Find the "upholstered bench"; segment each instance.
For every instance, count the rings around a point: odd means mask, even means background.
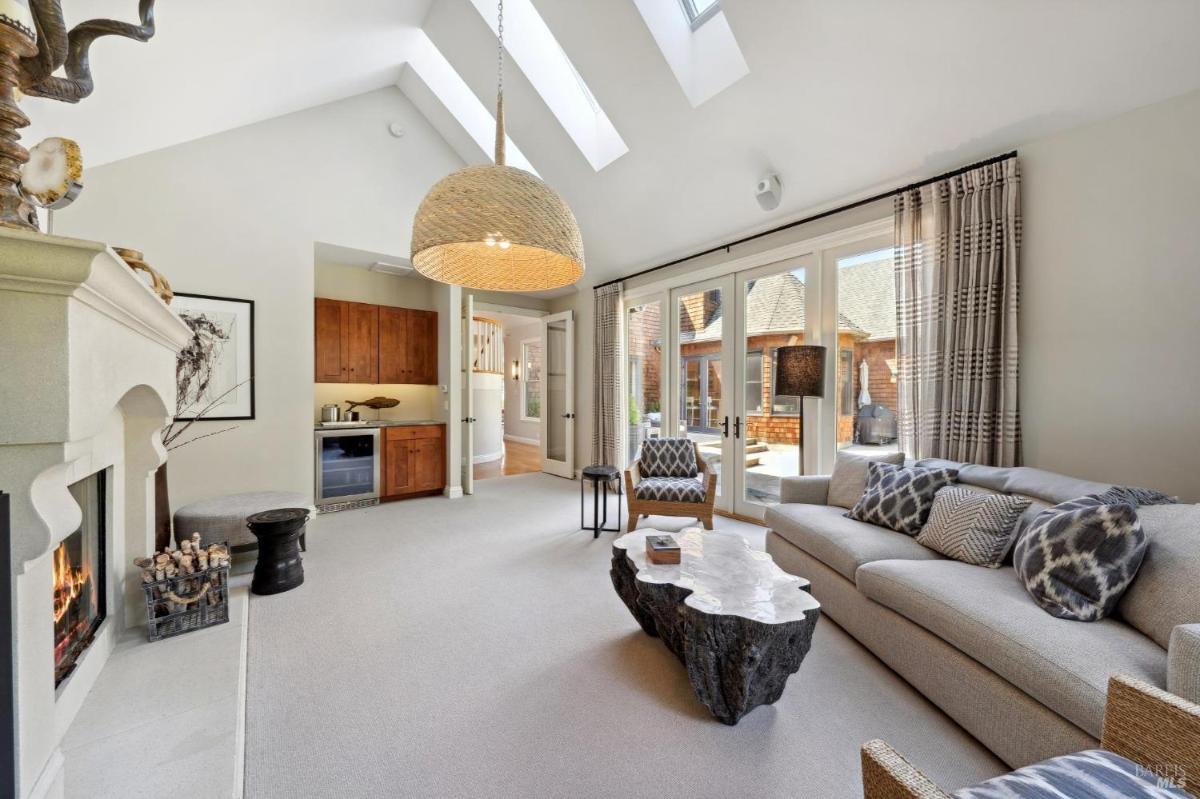
[[[253,492],[215,497],[191,503],[176,510],[173,517],[176,540],[189,536],[194,532],[199,532],[206,543],[227,541],[234,550],[252,549],[257,546],[256,540],[247,527],[247,517],[265,511],[284,508],[307,508],[310,512],[310,520],[316,513],[316,509],[307,496],[291,492]],[[306,549],[305,537],[301,535],[301,548]]]

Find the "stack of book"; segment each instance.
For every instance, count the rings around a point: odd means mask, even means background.
[[[647,556],[650,563],[657,565],[680,564],[680,546],[671,535],[653,535],[646,537],[645,542]]]

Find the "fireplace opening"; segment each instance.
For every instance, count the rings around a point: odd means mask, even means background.
[[[69,490],[82,510],[83,517],[79,528],[62,541],[53,554],[53,611],[55,656],[54,661],[56,687],[70,675],[84,652],[91,643],[106,614],[106,584],[105,547],[106,543],[105,472],[99,472],[69,486]]]

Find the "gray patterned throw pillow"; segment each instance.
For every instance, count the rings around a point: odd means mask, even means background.
[[[925,524],[937,491],[957,480],[957,469],[908,467],[873,461],[868,466],[868,482],[862,496],[846,516],[856,520],[881,526],[910,535],[916,535]]]
[[[694,444],[691,440],[684,438],[656,438],[643,441],[638,460],[639,472],[643,477],[695,477],[699,473]]]
[[[1078,621],[1098,621],[1111,613],[1136,574],[1144,557],[1148,544],[1133,504],[1123,495],[1111,491],[1062,503],[1041,512],[1018,541],[1014,550],[1014,566],[1027,591],[1038,605],[1054,617]]]
[[[959,561],[974,565],[996,568],[1000,566],[1015,534],[1017,521],[1031,503],[1029,498],[999,494],[988,494],[956,486],[948,486],[937,491],[927,522],[918,535],[916,541],[928,548]]]

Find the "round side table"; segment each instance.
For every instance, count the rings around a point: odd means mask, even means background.
[[[607,465],[592,465],[582,469],[581,488],[581,529],[591,529],[595,540],[601,531],[617,532],[621,531],[621,509],[618,489],[617,525],[611,528],[607,527],[608,485],[610,481],[618,479],[621,473],[614,467]],[[593,513],[592,524],[588,525],[585,520],[585,500],[584,485],[591,481],[593,488]],[[603,516],[601,517],[601,505],[603,509]]]
[[[258,540],[258,554],[250,590],[255,594],[266,595],[284,592],[297,587],[303,583],[304,577],[300,551],[300,540],[310,513],[307,508],[282,508],[253,514],[246,519],[247,526]]]

